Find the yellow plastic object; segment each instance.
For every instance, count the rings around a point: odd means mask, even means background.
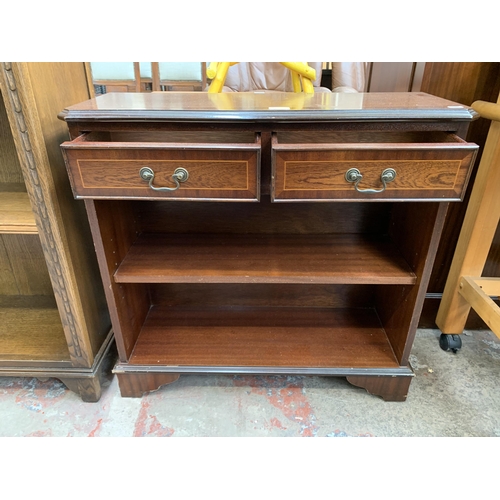
[[[292,84],[294,92],[299,93],[300,93],[302,88],[301,85],[301,79],[299,74],[295,71],[291,71]]]
[[[296,71],[296,72],[312,81],[316,79],[316,71],[312,68],[307,65],[307,63],[299,62],[281,62],[282,65],[286,67],[292,71]]]
[[[229,62],[220,62],[217,67],[216,77],[213,79],[208,91],[210,93],[217,93],[221,92],[225,81],[230,64]]]
[[[299,93],[303,92],[307,94],[314,94],[314,87],[312,81],[316,79],[316,71],[304,62],[282,62],[280,63],[291,71],[292,83],[294,92]],[[209,93],[221,93],[224,85],[229,67],[239,63],[235,62],[211,62],[207,68],[207,77],[212,80],[208,90]]]
[[[314,94],[314,88],[313,84],[311,80],[305,77],[302,77],[302,84],[304,93],[309,94]]]
[[[218,62],[210,62],[209,67],[208,65],[207,70],[206,72],[207,76],[210,80],[214,79],[217,73]]]

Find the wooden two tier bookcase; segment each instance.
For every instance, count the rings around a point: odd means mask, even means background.
[[[421,93],[353,94],[234,93],[230,94],[184,93],[154,93],[146,94],[108,94],[66,108],[60,115],[69,127],[71,139],[61,145],[75,198],[84,199],[120,356],[115,368],[122,396],[137,396],[173,381],[182,373],[308,374],[346,377],[353,384],[391,401],[405,401],[413,374],[408,362],[427,285],[449,202],[461,201],[478,147],[462,140],[475,113],[465,106]]]

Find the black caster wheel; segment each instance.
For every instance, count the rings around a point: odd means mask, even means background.
[[[462,343],[461,336],[456,334],[441,334],[439,340],[439,344],[441,348],[445,351],[451,351],[455,353],[462,348]]]

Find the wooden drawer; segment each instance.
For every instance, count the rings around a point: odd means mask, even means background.
[[[258,201],[260,192],[260,167],[261,147],[259,134],[210,134],[181,132],[143,135],[139,133],[117,133],[94,133],[84,134],[72,141],[61,144],[74,195],[78,198],[117,199],[227,200]],[[140,170],[144,168],[150,169],[142,178]],[[169,188],[169,190],[159,190],[154,188]]]
[[[471,169],[479,146],[464,141],[455,135],[446,133],[384,132],[375,133],[345,132],[336,133],[318,132],[310,135],[291,133],[273,134],[272,151],[272,164],[273,172],[272,197],[273,201],[390,200],[462,200]]]

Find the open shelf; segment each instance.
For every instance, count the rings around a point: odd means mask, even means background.
[[[38,232],[33,211],[28,196],[27,192],[10,192],[0,191],[0,233],[9,234],[35,234]]]
[[[54,298],[46,296],[0,296],[0,366],[7,364],[11,361],[42,362],[55,365],[66,364],[71,365],[70,356],[59,313]]]
[[[395,368],[399,367],[389,341],[374,309],[362,308],[354,309],[226,306],[222,307],[177,307],[153,306],[143,326],[128,365],[175,366],[289,367],[332,368],[344,367],[357,368]]]
[[[416,276],[391,242],[355,234],[319,235],[279,234],[243,235],[217,234],[143,234],[134,243],[114,275],[115,282],[122,283],[303,283],[330,284],[415,284]]]

